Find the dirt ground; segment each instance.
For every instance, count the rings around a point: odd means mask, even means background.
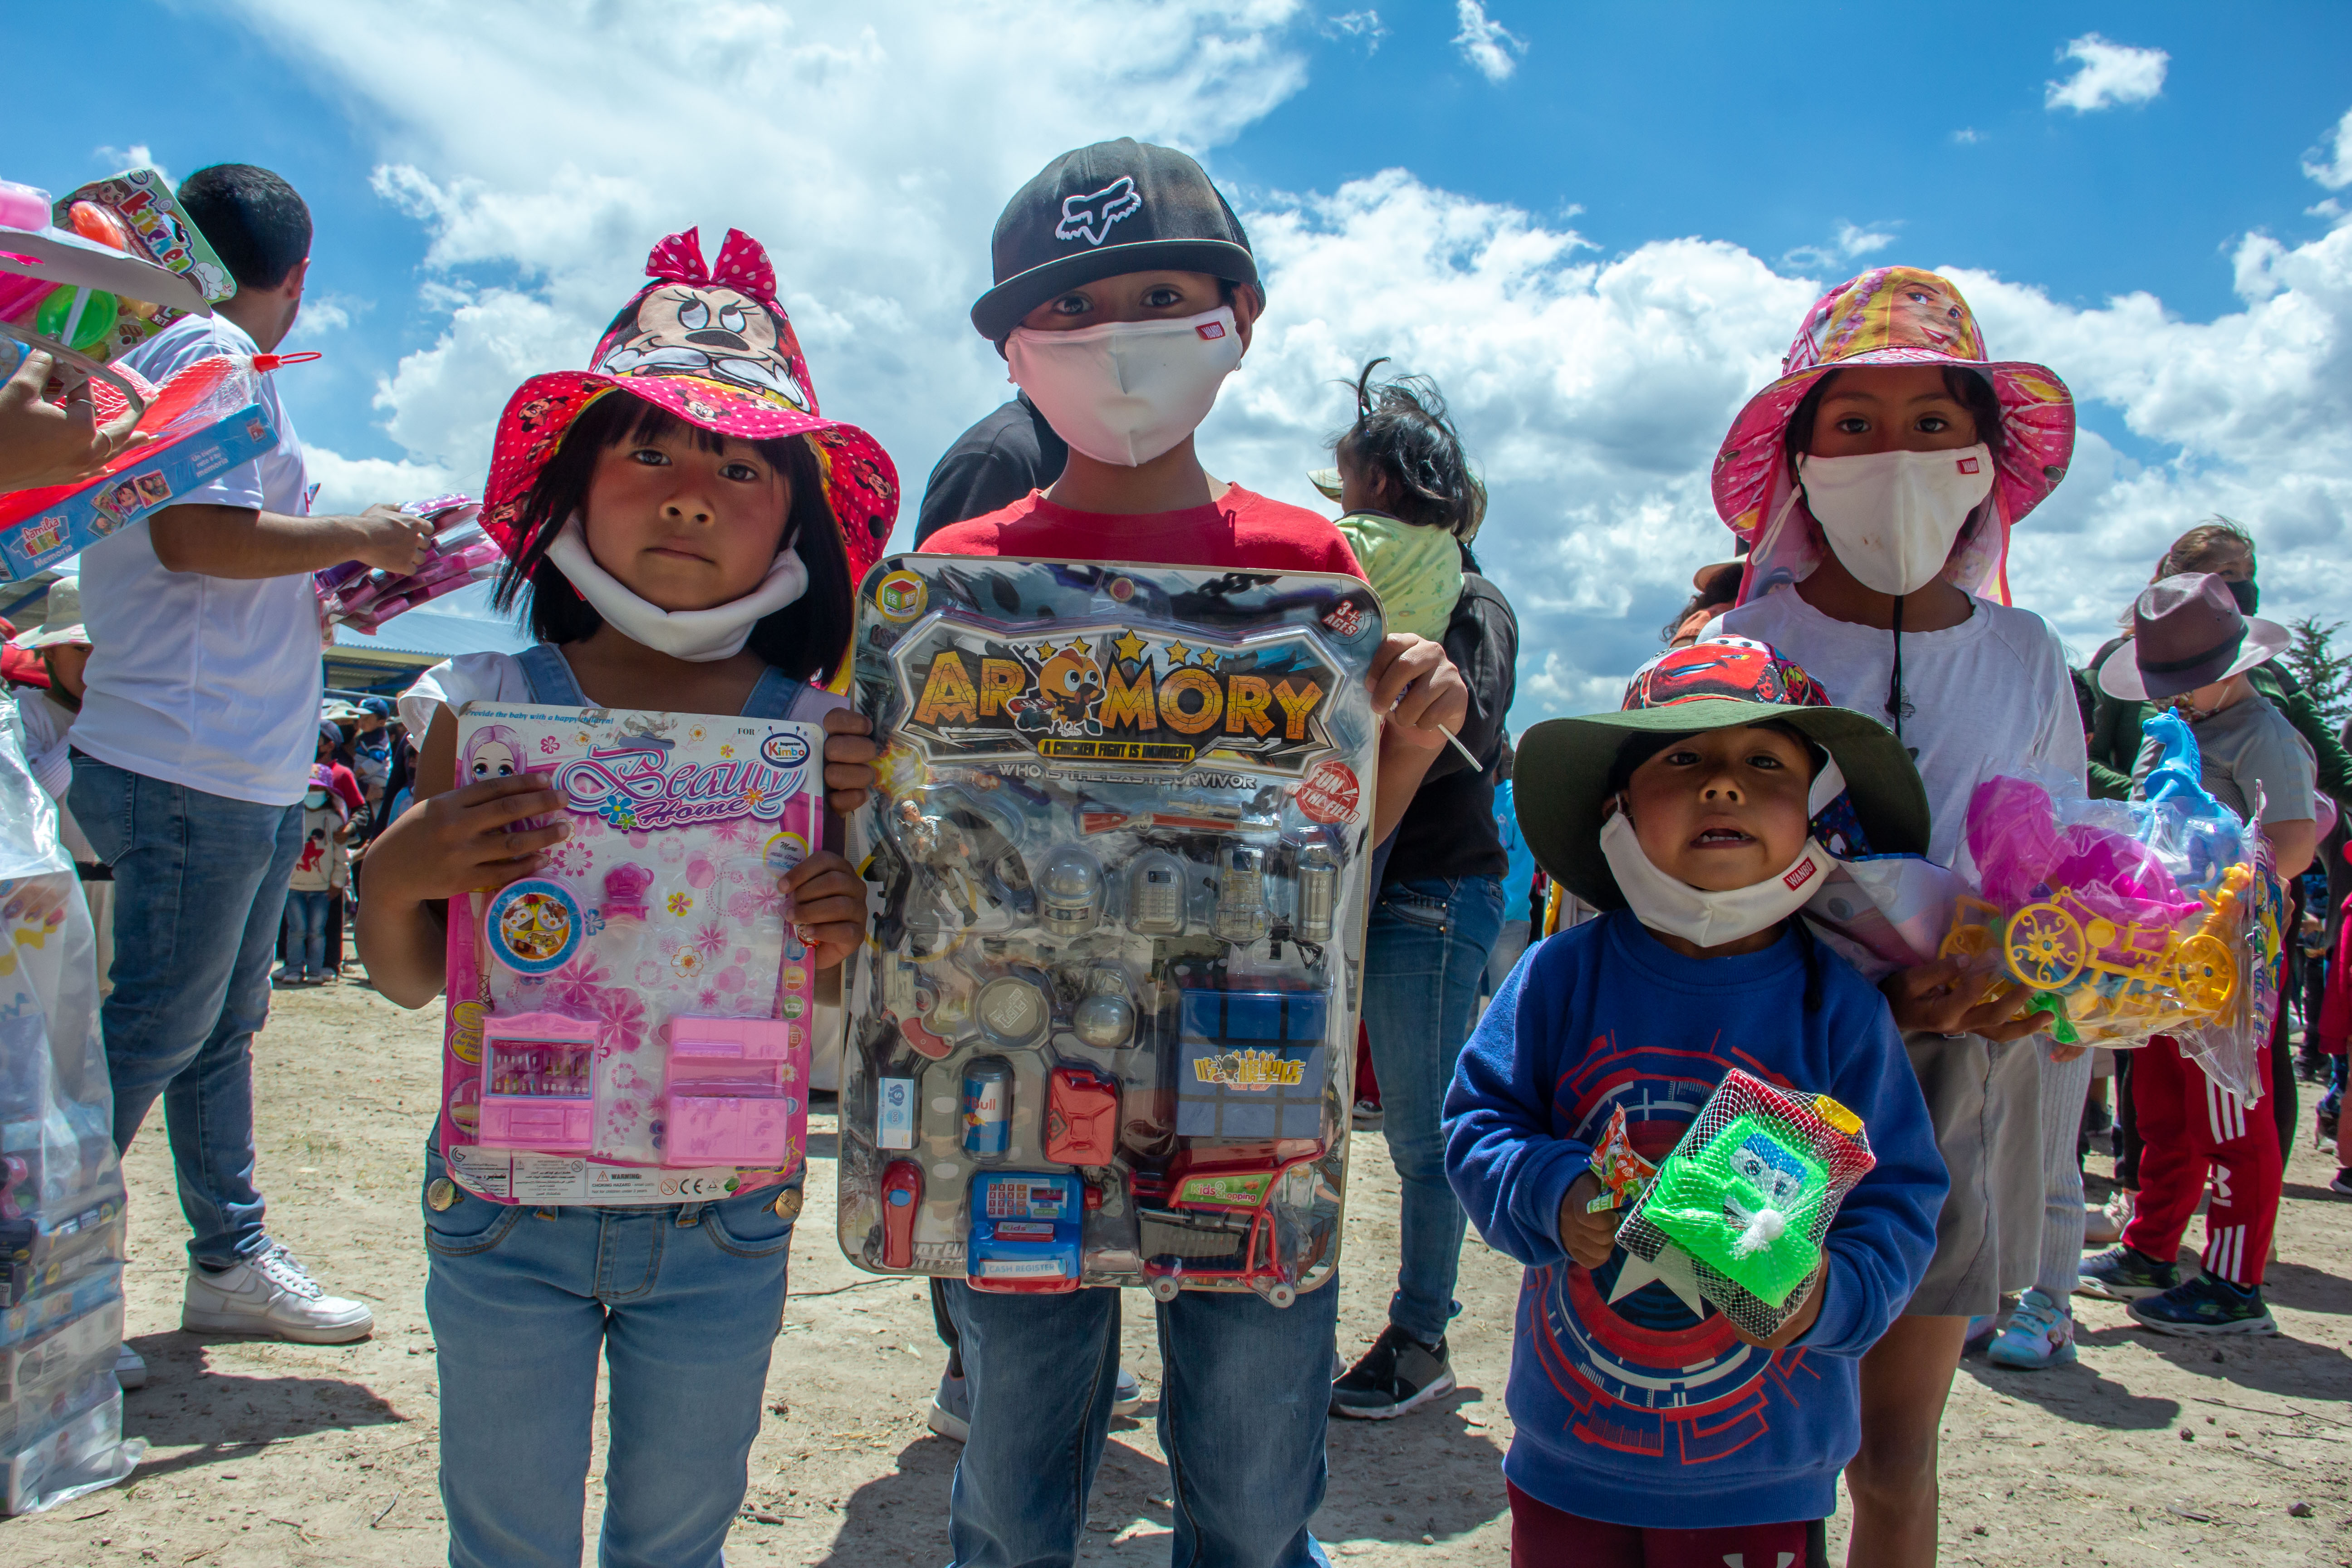
[[[378,1315],[374,1337],[352,1347],[322,1348],[193,1337],[176,1330],[185,1239],[159,1120],[131,1155],[130,1332],[153,1376],[127,1400],[126,1429],[152,1445],[131,1481],[44,1515],[0,1521],[0,1563],[37,1564],[435,1564],[446,1559],[436,1481],[437,1376],[425,1313],[416,1184],[435,1085],[439,1013],[404,1014],[361,984],[284,994],[257,1047],[261,1184],[271,1199],[271,1226],[335,1292],[366,1298]],[[2084,1331],[2080,1365],[2040,1373],[2008,1373],[1972,1358],[1958,1377],[1944,1431],[1943,1562],[1989,1564],[2352,1564],[2352,1208],[2326,1191],[2333,1163],[2309,1148],[2307,1118],[2290,1167],[2271,1297],[2282,1336],[2224,1345],[2158,1338],[2135,1328],[2118,1306],[2077,1299]],[[927,1433],[921,1416],[940,1361],[923,1290],[853,1270],[832,1239],[834,1121],[824,1100],[812,1122],[808,1215],[793,1255],[793,1298],[767,1389],[772,1411],[751,1459],[751,1493],[730,1544],[730,1562],[862,1565],[945,1563],[946,1498],[958,1447]],[[1315,1528],[1336,1559],[1370,1565],[1499,1563],[1507,1551],[1507,1518],[1497,1462],[1511,1436],[1502,1400],[1517,1270],[1473,1237],[1465,1249],[1453,1352],[1463,1389],[1440,1405],[1392,1424],[1333,1423],[1328,1497]],[[1117,1424],[1093,1504],[1084,1560],[1099,1564],[1167,1561],[1169,1478],[1146,1417]],[[1357,1142],[1340,1333],[1350,1354],[1379,1330],[1395,1252],[1395,1182],[1377,1135]],[[1155,1392],[1159,1366],[1147,1301],[1129,1297],[1126,1360]],[[590,1540],[602,1495],[591,1479]]]

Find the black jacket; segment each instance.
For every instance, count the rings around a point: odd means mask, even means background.
[[[1469,709],[1457,737],[1480,762],[1474,770],[1451,745],[1440,751],[1393,837],[1383,877],[1384,885],[1427,879],[1502,875],[1509,864],[1494,820],[1494,785],[1506,718],[1514,698],[1518,629],[1513,610],[1498,588],[1480,575],[1465,571],[1464,589],[1447,628],[1443,644],[1469,688]]]
[[[919,551],[930,535],[944,527],[995,511],[1056,480],[1067,462],[1068,447],[1024,395],[1000,406],[965,432],[938,462],[929,479],[918,517],[914,542]]]

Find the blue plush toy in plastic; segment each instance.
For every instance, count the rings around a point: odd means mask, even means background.
[[[2201,891],[2218,885],[2225,868],[2244,859],[2243,828],[2236,815],[2221,805],[2201,784],[2201,752],[2190,725],[2176,710],[2168,708],[2159,710],[2142,722],[2143,734],[2161,746],[2163,754],[2142,785],[2147,802],[2171,814],[2179,825],[2189,864],[2187,874],[2179,879],[2182,886]]]

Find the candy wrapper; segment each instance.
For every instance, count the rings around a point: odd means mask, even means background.
[[[313,576],[324,613],[330,621],[371,637],[392,617],[494,575],[502,553],[479,526],[480,501],[474,496],[452,495],[405,504],[402,510],[434,522],[436,534],[426,560],[411,573],[395,574],[352,562],[322,570]]]
[[[1634,1151],[1630,1141],[1624,1108],[1615,1109],[1598,1145],[1592,1151],[1590,1168],[1602,1184],[1603,1192],[1587,1202],[1586,1213],[1611,1212],[1639,1200],[1657,1174],[1658,1168]]]
[[[1654,1264],[1667,1251],[1678,1251],[1693,1273],[1699,1295],[1755,1338],[1769,1338],[1802,1305],[1805,1287],[1822,1263],[1823,1238],[1847,1193],[1875,1165],[1862,1123],[1849,1110],[1830,1098],[1779,1089],[1734,1068],[1702,1109],[1618,1234],[1619,1245]]]
[[[1980,960],[1989,973],[1988,998],[2024,988],[2052,1020],[2050,1032],[2061,1041],[2128,1048],[2161,1033],[2172,1037],[2217,1081],[2252,1100],[2260,1096],[2253,1054],[2275,1010],[2274,949],[2264,938],[2264,910],[2277,906],[2263,838],[2200,787],[2195,736],[2177,715],[2165,711],[2147,721],[2146,731],[2167,748],[2165,759],[2146,782],[2147,801],[2122,803],[2055,796],[2032,781],[1997,775],[1977,786],[1967,814],[1967,845],[1981,877],[1981,897],[1963,897],[1941,952]]]

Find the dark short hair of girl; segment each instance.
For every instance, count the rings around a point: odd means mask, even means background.
[[[1960,366],[1946,365],[1941,368],[1946,393],[1969,411],[1976,428],[1977,439],[1986,444],[1997,462],[2006,447],[2000,400],[1988,375]],[[1811,452],[1813,428],[1822,401],[1844,371],[1833,370],[1817,379],[1792,412],[1784,432],[1784,453],[1790,482],[1797,480],[1797,458]]]
[[[305,202],[284,179],[271,171],[248,164],[227,163],[205,167],[188,175],[176,190],[179,202],[240,288],[276,289],[309,256],[313,234],[311,216]]]
[[[516,526],[517,548],[499,572],[491,601],[499,611],[511,610],[529,588],[528,618],[534,637],[556,645],[583,640],[604,622],[546,554],[564,522],[584,510],[597,459],[603,451],[626,442],[647,443],[683,432],[706,452],[724,451],[727,438],[617,390],[600,398],[576,418],[527,493]],[[755,623],[746,648],[794,679],[829,682],[851,633],[851,589],[848,564],[816,454],[806,437],[782,437],[748,444],[787,481],[791,498],[778,550],[796,549],[808,574],[808,587],[799,599]]]
[[[1372,374],[1389,360],[1384,356],[1367,363],[1355,384],[1358,412],[1356,421],[1333,441],[1334,451],[1379,491],[1389,512],[1407,523],[1444,529],[1458,537],[1475,531],[1485,508],[1485,492],[1471,470],[1461,439],[1435,383],[1424,375],[1410,374],[1375,384]]]

